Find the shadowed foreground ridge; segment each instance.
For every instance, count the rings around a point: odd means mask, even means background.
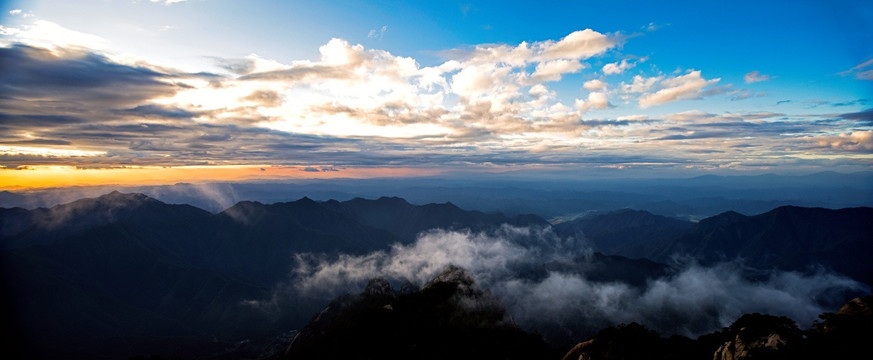
[[[479,289],[465,270],[450,265],[439,275],[420,290],[414,290],[407,285],[395,292],[384,278],[371,280],[364,292],[353,296],[348,295],[335,300],[303,328],[283,355],[282,359],[325,359],[329,358],[384,359],[540,359],[556,357],[538,335],[525,333],[517,327],[501,304],[486,291]]]
[[[639,324],[635,323],[604,329],[591,338],[576,345],[564,356],[563,360],[708,359],[720,360],[791,359],[834,359],[871,358],[873,353],[868,344],[873,335],[873,295],[851,300],[836,313],[825,313],[818,316],[824,321],[816,323],[810,330],[800,330],[793,321],[785,317],[760,314],[745,314],[728,327],[716,332],[701,336],[695,340],[680,336],[665,338]]]

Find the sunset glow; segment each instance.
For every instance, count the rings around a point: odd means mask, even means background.
[[[346,178],[350,179],[365,178],[426,176],[438,173],[432,170],[405,168],[348,168],[338,169],[327,166],[247,166],[203,166],[157,167],[91,168],[79,168],[68,166],[28,166],[13,170],[0,171],[0,189],[26,189],[71,186],[116,185],[122,186],[135,185],[162,185],[189,182],[215,182],[317,179]]]

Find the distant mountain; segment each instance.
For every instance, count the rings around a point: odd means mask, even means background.
[[[268,204],[241,202],[216,215],[191,206],[167,204],[144,195],[113,192],[99,197],[83,199],[45,209],[0,208],[0,274],[4,323],[18,334],[28,350],[40,349],[31,356],[68,358],[87,353],[123,358],[141,350],[160,349],[162,355],[190,357],[221,351],[226,341],[300,327],[322,304],[320,299],[289,299],[290,303],[273,304],[272,310],[245,305],[250,300],[270,300],[272,287],[287,279],[294,267],[295,255],[306,252],[331,256],[342,254],[362,254],[388,248],[391,244],[413,242],[417,233],[434,228],[488,230],[505,223],[526,224],[546,224],[545,220],[534,216],[511,218],[496,214],[465,211],[450,204],[412,205],[399,198],[390,199],[317,202],[306,198],[291,202]]]
[[[376,200],[368,200],[357,198],[345,202],[331,201],[324,202],[325,206],[348,214],[365,224],[388,231],[397,236],[407,243],[412,242],[418,233],[424,230],[437,228],[449,230],[456,229],[468,229],[472,231],[483,231],[493,229],[495,225],[506,224],[521,226],[548,226],[548,221],[534,215],[521,215],[510,218],[499,213],[486,214],[478,211],[466,211],[449,202],[442,204],[430,204],[419,206],[410,204],[403,199],[395,197],[382,197]]]
[[[689,255],[705,263],[742,258],[747,265],[763,269],[773,268],[804,271],[814,264],[820,264],[869,284],[873,283],[873,208],[850,208],[838,210],[784,206],[759,215],[747,216],[734,212],[728,212],[702,220],[665,246],[645,257],[658,261],[667,261],[675,254]]]
[[[652,214],[646,211],[626,209],[618,211],[587,217],[557,224],[554,227],[557,232],[565,236],[583,236],[598,251],[608,254],[619,255],[631,258],[638,258],[647,257],[660,246],[664,246],[664,242],[672,240],[694,225],[690,222]]]
[[[420,290],[407,288],[395,292],[385,279],[373,279],[362,294],[337,298],[304,327],[282,355],[281,359],[335,359],[350,358],[373,359],[541,359],[557,357],[537,335],[527,334],[517,327],[499,301],[478,287],[464,269],[450,266]]]

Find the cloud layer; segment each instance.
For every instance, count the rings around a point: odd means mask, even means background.
[[[817,300],[842,291],[861,290],[863,286],[849,279],[822,270],[806,275],[793,272],[770,271],[756,274],[753,281],[747,274],[749,270],[737,262],[705,267],[689,262],[641,287],[619,281],[601,282],[591,280],[584,270],[588,261],[594,261],[582,239],[560,238],[548,229],[520,228],[505,226],[491,234],[435,230],[421,234],[415,243],[407,246],[396,245],[389,251],[360,256],[341,255],[338,259],[328,260],[309,255],[300,255],[292,286],[294,296],[330,297],[360,291],[368,279],[379,276],[397,281],[410,280],[421,285],[451,264],[467,268],[480,286],[487,288],[499,297],[519,324],[526,328],[540,330],[558,325],[578,335],[585,331],[594,331],[605,326],[635,321],[667,334],[675,333],[692,336],[714,331],[729,324],[744,313],[759,312],[787,316],[808,327],[821,312],[834,310],[820,305]]]
[[[92,167],[112,167],[138,165],[172,166],[218,164],[453,167],[558,166],[581,168],[602,166],[679,169],[810,167],[869,166],[871,158],[863,153],[871,122],[839,114],[811,116],[755,112],[721,113],[685,110],[646,115],[647,111],[674,104],[693,104],[699,99],[724,96],[736,101],[766,95],[733,88],[720,79],[693,68],[668,74],[637,69],[648,57],[623,56],[616,51],[630,38],[619,33],[607,34],[590,29],[574,31],[559,39],[509,44],[484,44],[441,52],[446,60],[426,67],[416,59],[334,38],[319,48],[317,58],[284,63],[254,55],[236,59],[214,59],[213,71],[185,72],[110,53],[104,40],[37,19],[30,25],[2,30],[13,40],[0,48],[2,96],[0,166],[71,164]],[[614,117],[600,116],[603,112],[630,109],[639,113]],[[746,75],[746,82],[765,81],[768,76],[753,72]],[[373,37],[383,37],[387,26],[371,31]]]

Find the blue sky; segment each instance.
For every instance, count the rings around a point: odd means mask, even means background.
[[[604,167],[671,172],[791,172],[869,170],[873,156],[873,5],[864,2],[762,1],[652,3],[648,1],[570,2],[485,2],[140,0],[4,1],[0,31],[4,65],[0,72],[8,96],[1,100],[0,165],[7,167],[66,165],[89,167],[217,165],[359,167],[403,167],[437,169],[535,170],[560,168],[575,172]]]

